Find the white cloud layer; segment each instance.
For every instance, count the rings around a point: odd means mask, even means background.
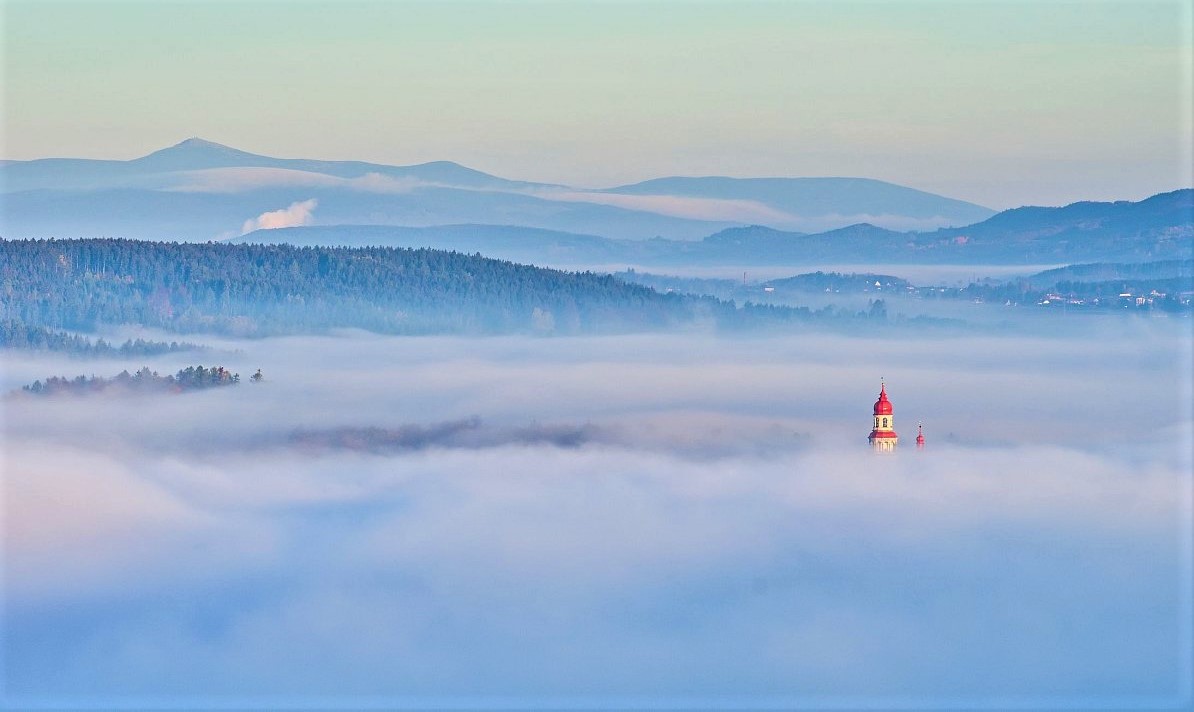
[[[531,191],[533,196],[554,201],[593,203],[687,219],[765,225],[780,229],[814,233],[862,223],[868,223],[897,231],[930,230],[955,224],[954,220],[941,216],[918,218],[904,215],[860,213],[854,214],[827,213],[817,214],[793,214],[756,200],[689,197],[663,194],[641,195],[610,193],[592,191],[551,189]]]
[[[741,199],[698,198],[672,195],[636,195],[570,190],[539,190],[532,193],[537,197],[557,201],[594,203],[682,218],[712,221],[741,222],[753,224],[785,224],[799,222],[799,218],[758,201]]]
[[[999,706],[1012,699],[1047,707],[1176,703],[1188,689],[1191,518],[1189,334],[1170,323],[1109,319],[1076,336],[875,339],[807,333],[775,338],[720,338],[701,334],[563,339],[388,338],[360,334],[223,343],[241,348],[220,361],[244,374],[263,367],[265,383],[175,397],[6,400],[3,422],[6,691],[10,704],[123,705],[146,696],[176,704],[451,706],[759,706],[828,705]],[[876,458],[865,447],[878,376],[886,376],[903,439],[923,420],[930,447]],[[0,376],[5,388],[52,373],[115,371],[141,364],[9,358]],[[392,436],[384,447],[349,438],[295,441],[294,432],[363,434],[370,427]],[[184,356],[152,360],[162,372],[185,366]]]
[[[737,199],[701,198],[663,194],[653,195],[634,195],[559,188],[522,191],[535,197],[558,202],[598,204],[674,217],[706,221],[769,225],[777,228],[809,232],[817,232],[858,223],[870,223],[897,230],[929,230],[953,224],[948,218],[939,216],[924,218],[887,214],[857,214],[845,215],[836,213],[796,215],[755,200]],[[345,178],[314,171],[261,167],[227,167],[156,174],[145,180],[156,189],[174,192],[234,194],[266,189],[307,188],[314,190],[340,190],[385,194],[405,194],[420,188],[451,187],[471,191],[475,188],[423,181],[410,177],[394,177],[375,172],[352,178]]]
[[[287,188],[300,187],[345,189],[376,193],[406,193],[418,187],[428,184],[413,178],[397,178],[374,172],[353,178],[346,178],[310,171],[261,167],[232,167],[173,172],[157,177],[166,181],[159,189],[178,192],[221,193],[237,193],[270,188]]]

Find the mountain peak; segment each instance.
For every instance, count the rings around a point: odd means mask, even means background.
[[[198,148],[209,149],[214,149],[235,150],[225,145],[203,139],[199,137],[190,137],[171,147],[177,149],[181,148],[194,149]]]
[[[247,160],[261,158],[253,154],[249,153],[221,144],[197,137],[190,137],[172,146],[156,151],[136,160],[136,162],[157,165],[167,168],[175,167],[183,168],[226,166],[241,164]]]

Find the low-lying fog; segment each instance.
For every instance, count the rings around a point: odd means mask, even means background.
[[[364,334],[214,343],[229,352],[147,360],[163,374],[196,363],[221,363],[246,377],[261,367],[266,381],[183,395],[10,398],[3,409],[4,690],[9,705],[494,706],[939,706],[1145,706],[1189,701],[1191,665],[1191,341],[1187,322],[1108,318],[1082,337],[873,338],[823,335],[736,339],[695,334],[591,338],[391,338]],[[143,363],[8,355],[0,379],[5,391],[48,375],[111,374]],[[881,376],[886,379],[902,444],[893,456],[872,456],[865,441]],[[924,422],[928,448],[913,449],[917,421]]]

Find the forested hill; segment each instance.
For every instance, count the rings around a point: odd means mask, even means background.
[[[131,323],[183,332],[215,332],[242,335],[293,333],[351,326],[387,333],[458,333],[622,331],[665,328],[703,317],[733,315],[734,306],[713,300],[667,295],[608,276],[543,269],[470,255],[426,249],[309,247],[283,245],[166,243],[112,239],[0,241],[0,317],[40,326],[87,331],[101,323]]]

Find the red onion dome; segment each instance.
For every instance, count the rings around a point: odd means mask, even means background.
[[[874,406],[874,415],[891,415],[893,411],[892,406],[885,391],[885,383],[881,387],[881,391],[879,397]]]

